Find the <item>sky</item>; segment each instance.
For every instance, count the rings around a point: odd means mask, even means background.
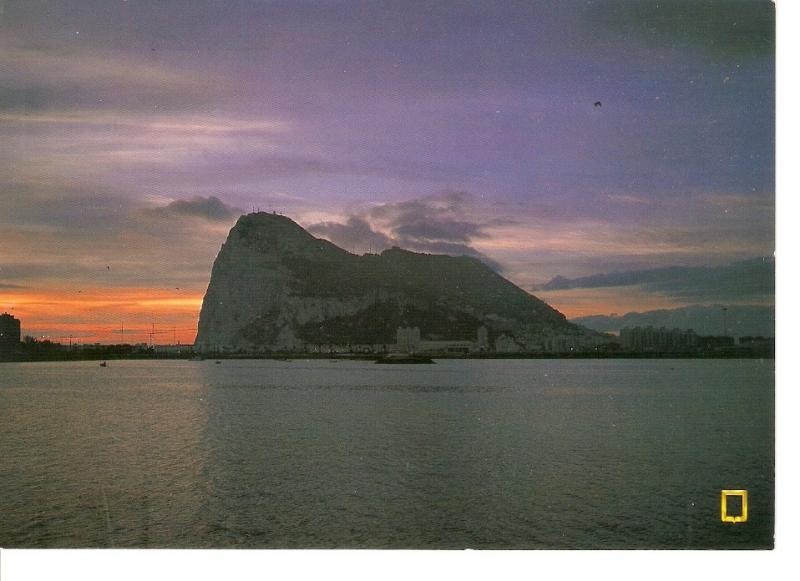
[[[354,253],[374,252],[395,245],[417,251],[472,255],[571,317],[677,307],[698,303],[771,304],[774,300],[774,12],[772,3],[758,0],[421,2],[185,0],[0,1],[0,308],[22,319],[23,333],[59,340],[114,342],[124,340],[191,343],[214,257],[241,212],[276,211]]]

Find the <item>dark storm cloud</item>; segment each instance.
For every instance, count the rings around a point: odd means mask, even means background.
[[[496,271],[502,271],[502,265],[470,245],[473,239],[490,237],[485,228],[502,222],[490,219],[479,221],[470,219],[468,211],[475,201],[473,194],[461,192],[450,192],[444,194],[400,202],[377,205],[357,215],[349,217],[346,223],[326,222],[310,225],[308,230],[348,249],[379,251],[394,246],[419,252],[437,253],[458,256],[464,255],[478,258]]]
[[[755,258],[715,267],[695,267],[677,266],[653,269],[601,274],[569,279],[560,276],[541,286],[539,290],[550,291],[557,290],[630,286],[640,286],[647,291],[661,293],[673,298],[692,301],[737,300],[762,300],[774,297],[775,289],[775,264],[772,258]]]
[[[151,215],[184,216],[199,217],[211,221],[228,221],[242,214],[242,210],[226,204],[216,196],[203,197],[201,196],[196,196],[187,200],[174,200],[165,206],[147,210]]]
[[[471,194],[462,192],[450,192],[445,194],[381,205],[371,209],[369,213],[372,218],[383,221],[399,237],[421,240],[437,240],[463,242],[473,238],[485,236],[483,231],[484,225],[463,218],[466,208],[475,198]]]
[[[336,222],[324,222],[311,225],[307,228],[311,233],[327,239],[345,249],[359,251],[370,250],[377,253],[396,244],[391,238],[380,232],[375,231],[365,219],[353,215],[344,224]]]

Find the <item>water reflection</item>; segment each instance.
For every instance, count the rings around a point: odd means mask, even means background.
[[[363,363],[250,361],[198,362],[111,362],[106,370],[89,363],[6,364],[0,377],[0,540],[2,546],[341,547],[652,547],[769,545],[772,522],[773,372],[771,362],[743,361],[449,361],[422,368],[400,369]],[[746,527],[721,527],[717,514],[719,488],[745,488],[751,491],[751,520]]]
[[[5,365],[0,392],[0,454],[4,459],[0,475],[0,494],[4,508],[0,526],[0,544],[6,546],[139,547],[190,544],[196,535],[200,503],[203,497],[201,471],[204,463],[201,437],[208,414],[206,390],[201,371],[188,363],[177,362],[153,372],[156,362],[112,362],[104,369],[91,362]]]

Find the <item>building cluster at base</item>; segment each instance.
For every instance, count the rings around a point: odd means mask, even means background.
[[[303,352],[315,354],[355,353],[364,354],[376,354],[399,353],[437,355],[463,355],[496,353],[501,354],[548,353],[585,352],[597,349],[602,349],[604,345],[612,345],[616,339],[612,336],[597,333],[584,335],[558,335],[541,337],[538,341],[525,343],[509,334],[492,335],[486,326],[477,327],[475,339],[458,339],[426,338],[418,326],[402,326],[397,328],[394,343],[382,344],[353,343],[341,344],[309,344],[303,346]],[[220,346],[218,351],[227,353],[226,347]]]
[[[635,352],[683,352],[695,349],[699,344],[699,338],[692,329],[684,330],[676,328],[670,329],[666,328],[642,327],[627,327],[620,330],[619,341],[621,350]]]
[[[304,346],[303,352],[314,354],[328,354],[347,353],[370,354],[400,353],[434,355],[513,354],[552,354],[556,355],[583,354],[683,354],[734,351],[742,352],[774,349],[774,337],[744,337],[736,338],[728,336],[700,336],[690,329],[642,327],[623,328],[618,335],[599,333],[573,334],[559,334],[541,337],[538,342],[526,344],[508,334],[491,335],[486,326],[478,327],[474,340],[450,340],[426,338],[418,326],[400,326],[396,332],[396,342],[391,344],[321,344]],[[221,345],[217,352],[232,352]]]
[[[650,353],[655,354],[713,352],[728,349],[748,350],[763,349],[774,345],[774,339],[759,337],[741,337],[738,342],[734,337],[718,336],[699,336],[692,330],[645,327],[623,328],[618,335],[598,333],[576,334],[559,334],[541,337],[538,342],[524,343],[511,335],[503,333],[492,336],[486,326],[478,327],[475,340],[426,339],[420,327],[402,326],[397,328],[395,344],[360,344],[356,343],[305,345],[303,351],[307,353],[320,354],[355,353],[366,354],[404,353],[434,355],[505,354],[577,354]],[[217,352],[231,352],[222,345]]]
[[[774,338],[757,336],[698,336],[692,329],[644,327],[624,327],[618,335],[590,332],[583,334],[560,334],[542,337],[538,342],[525,344],[509,334],[492,332],[485,326],[478,327],[473,340],[450,340],[439,338],[426,338],[419,326],[402,326],[397,328],[395,344],[329,344],[305,345],[303,350],[295,353],[320,354],[346,354],[379,355],[395,353],[448,356],[465,356],[487,354],[547,355],[596,354],[645,355],[709,353],[736,354],[769,354],[774,352]],[[0,358],[8,360],[29,351],[49,352],[60,349],[66,351],[68,347],[48,341],[39,342],[28,336],[22,342],[20,320],[5,312],[0,317]],[[128,347],[124,354],[151,353],[162,356],[188,354],[193,351],[190,345],[143,345],[118,345],[117,348]],[[69,351],[93,350],[99,352],[110,348],[99,344],[70,345]],[[235,354],[245,352],[220,346],[204,352]],[[247,353],[267,354],[272,352],[255,349]]]

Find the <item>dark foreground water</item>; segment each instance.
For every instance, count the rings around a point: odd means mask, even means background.
[[[93,362],[0,364],[0,547],[223,547],[524,548],[767,547],[772,545],[773,477],[773,360],[449,360],[430,366],[378,366],[368,362],[302,361],[111,361],[106,369]],[[735,525],[720,523],[719,490],[725,488],[749,490],[750,521]]]

